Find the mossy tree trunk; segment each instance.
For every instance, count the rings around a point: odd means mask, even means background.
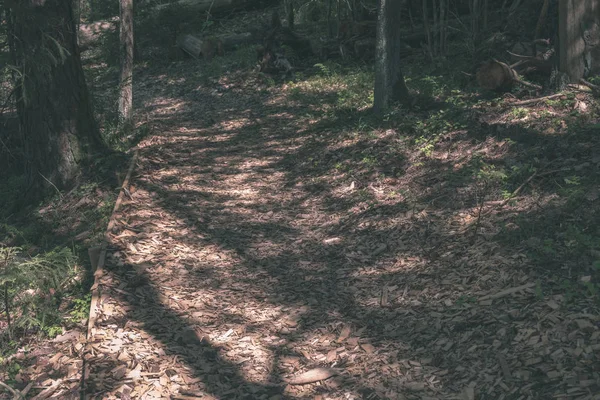
[[[28,197],[36,198],[50,186],[60,189],[69,188],[82,173],[84,167],[97,154],[106,151],[94,118],[77,45],[76,30],[71,0],[24,0],[4,3],[10,16],[9,27],[11,38],[10,45],[16,69],[17,108],[27,155],[26,165],[29,181]]]
[[[374,101],[374,109],[375,113],[381,113],[388,107],[390,103],[395,101],[406,102],[409,100],[409,92],[405,82],[401,67],[401,54],[402,46],[400,26],[399,22],[402,2],[395,0],[379,0],[377,32],[377,42],[375,72]]]

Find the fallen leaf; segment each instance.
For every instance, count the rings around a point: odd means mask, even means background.
[[[361,348],[368,354],[373,354],[375,350],[375,348],[373,345],[366,343],[362,344],[361,343]]]
[[[347,339],[349,336],[351,332],[351,330],[349,326],[347,325],[345,325],[342,330],[340,334],[340,335],[336,341],[339,343],[340,343]]]
[[[333,362],[337,357],[337,353],[336,349],[334,349],[329,351],[326,358],[328,362]]]

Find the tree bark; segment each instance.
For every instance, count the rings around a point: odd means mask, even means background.
[[[119,117],[119,121],[122,127],[131,128],[133,113],[133,71],[134,49],[133,14],[133,0],[120,0],[120,57],[121,61],[120,78],[120,91],[118,109]]]
[[[422,9],[424,29],[427,41],[427,51],[430,59],[433,59],[432,38],[432,35],[429,23],[429,15],[427,5],[428,0],[422,0]]]
[[[16,39],[11,41],[11,53],[20,78],[16,83],[17,108],[27,155],[26,169],[29,180],[29,190],[27,194],[30,199],[36,199],[49,186],[61,189],[69,187],[81,173],[84,165],[105,148],[93,115],[77,45],[77,32],[70,0],[29,0],[7,3],[10,19],[8,35]]]
[[[295,24],[295,14],[294,7],[295,5],[293,0],[288,0],[287,5],[288,7],[287,12],[288,26],[290,30],[294,30]]]
[[[560,70],[568,74],[571,80],[575,82],[588,75],[600,71],[600,4],[595,0],[559,0],[559,38]]]
[[[406,102],[409,98],[409,94],[408,89],[405,83],[401,67],[400,57],[402,46],[399,19],[401,8],[401,2],[394,0],[379,0],[378,16],[376,58],[375,73],[374,102],[374,109],[375,113],[380,114],[394,101]]]

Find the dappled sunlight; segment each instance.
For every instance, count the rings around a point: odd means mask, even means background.
[[[161,97],[153,99],[153,101],[144,105],[146,107],[151,107],[154,109],[154,113],[160,115],[168,115],[182,110],[188,103],[177,98]]]
[[[146,338],[174,361],[157,359],[158,370],[171,369],[184,379],[170,390],[220,398],[237,398],[248,394],[270,398],[309,398],[323,394],[337,400],[346,396],[397,397],[458,397],[473,382],[495,399],[509,392],[497,382],[505,375],[495,355],[501,353],[515,377],[535,371],[542,341],[548,354],[559,350],[559,342],[543,342],[542,337],[565,337],[560,324],[546,321],[569,320],[569,302],[548,288],[544,273],[538,269],[531,248],[551,260],[556,248],[527,236],[542,221],[546,212],[561,213],[570,204],[549,188],[550,179],[572,165],[546,167],[534,160],[543,158],[547,147],[560,154],[565,151],[557,141],[532,124],[547,124],[541,113],[523,121],[524,112],[500,108],[478,118],[467,113],[467,93],[454,103],[444,103],[446,84],[436,79],[419,82],[438,98],[434,110],[400,111],[382,125],[361,112],[369,102],[371,74],[324,72],[286,86],[252,90],[241,77],[220,81],[218,88],[199,86],[184,108],[158,122],[155,135],[143,142],[132,197],[126,206],[126,234],[115,232],[112,244],[117,250],[111,263],[119,282],[115,294],[123,304],[120,312],[131,322],[124,329],[139,326]],[[304,385],[286,385],[284,379],[318,367],[336,368],[337,377]],[[564,185],[578,186],[578,177],[561,174]],[[572,157],[592,156],[585,148],[572,152]],[[112,336],[110,323],[102,323],[105,336]],[[119,380],[105,383],[116,391]],[[583,339],[583,335],[575,329],[568,334]],[[137,343],[124,344],[134,354]],[[187,100],[186,83],[178,86]],[[160,107],[170,107],[165,96]]]
[[[231,119],[227,121],[224,121],[219,124],[219,128],[226,132],[229,131],[236,131],[254,123],[248,118],[243,117],[241,118]]]
[[[507,61],[514,42],[555,35],[547,28],[556,21],[540,14],[534,2],[513,1],[507,14],[498,0],[480,9],[435,0],[430,11],[413,8],[415,1],[391,2],[403,8],[401,69],[411,96],[374,114],[375,59],[394,62],[395,57],[381,57],[381,35],[375,33],[373,2],[293,2],[297,24],[292,33],[290,13],[280,25],[276,13],[269,26],[269,12],[290,6],[249,0],[217,2],[195,1],[202,11],[151,2],[136,12],[136,60],[133,81],[134,129],[123,126],[117,115],[119,88],[119,34],[104,37],[83,55],[86,78],[102,134],[112,153],[90,154],[73,187],[65,194],[51,175],[41,175],[53,193],[39,206],[21,207],[21,191],[37,172],[24,162],[36,143],[24,140],[28,120],[17,117],[16,104],[26,105],[19,83],[55,91],[52,81],[36,86],[39,77],[29,76],[9,66],[0,85],[6,111],[0,110],[0,160],[12,170],[1,192],[0,249],[16,249],[12,261],[33,260],[57,244],[75,259],[68,274],[28,282],[35,263],[0,278],[3,309],[0,315],[0,392],[16,388],[11,397],[138,399],[277,400],[596,399],[600,388],[600,139],[599,76],[570,86],[558,71],[517,72],[536,85],[513,81],[505,91],[483,91],[480,62],[493,57]],[[9,62],[20,41],[6,40],[0,57]],[[82,23],[93,19],[92,10],[84,3],[75,8]],[[422,34],[418,25],[429,13],[435,35]],[[11,302],[31,297],[36,301],[10,314]],[[197,34],[195,50],[179,48]],[[40,272],[55,267],[39,258]],[[490,16],[478,26],[475,12]],[[554,14],[555,1],[535,0],[548,6]],[[7,258],[0,257],[0,269],[9,270]]]

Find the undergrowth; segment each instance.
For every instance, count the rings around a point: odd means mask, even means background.
[[[535,274],[540,275],[539,296],[564,295],[567,306],[589,297],[600,302],[600,217],[596,202],[600,178],[596,169],[600,160],[594,159],[592,150],[600,147],[595,129],[600,112],[595,102],[587,113],[572,112],[576,99],[571,93],[558,100],[548,100],[543,108],[527,106],[512,107],[496,95],[478,92],[460,73],[461,66],[444,65],[444,71],[412,60],[405,67],[406,81],[416,100],[412,108],[395,107],[380,121],[356,111],[368,110],[372,101],[373,70],[364,66],[344,66],[332,61],[316,64],[304,74],[296,74],[296,80],[284,86],[289,100],[313,110],[305,119],[320,118],[320,124],[336,134],[330,143],[350,139],[361,142],[362,151],[326,153],[314,152],[307,161],[313,166],[316,178],[335,171],[336,178],[349,184],[362,175],[382,179],[401,176],[407,168],[399,169],[390,168],[389,156],[401,162],[410,159],[416,175],[428,173],[428,168],[440,165],[440,151],[450,154],[463,147],[461,167],[443,168],[444,184],[467,194],[466,205],[471,205],[483,225],[491,218],[483,210],[489,202],[516,209],[513,218],[509,218],[497,234],[488,238],[503,246],[516,247],[527,254]],[[427,196],[403,188],[389,193],[388,198],[406,197],[409,192],[413,203],[423,203]],[[357,202],[376,203],[367,188],[355,190]],[[499,114],[500,122],[494,125],[482,124],[479,119],[483,114]],[[396,138],[381,140],[382,133],[392,128]],[[474,234],[481,234],[477,223]],[[460,161],[453,157],[448,163]]]
[[[73,252],[67,248],[59,248],[34,256],[30,256],[17,247],[2,247],[0,251],[0,296],[6,327],[0,336],[0,354],[5,355],[15,350],[24,336],[32,334],[53,337],[62,332],[64,324],[62,307],[70,308],[69,303],[69,297],[81,290],[80,284],[81,269]]]

